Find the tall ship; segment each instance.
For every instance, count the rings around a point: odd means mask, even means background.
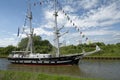
[[[27,15],[26,17],[29,22],[29,33],[26,33],[29,40],[28,39],[28,43],[25,51],[12,51],[12,54],[9,55],[8,58],[9,61],[14,64],[26,64],[30,65],[28,64],[39,65],[72,65],[77,64],[79,63],[79,59],[80,61],[84,56],[92,54],[97,52],[100,51],[99,45],[98,47],[96,44],[96,48],[95,50],[90,52],[85,52],[84,49],[82,53],[77,53],[66,55],[61,55],[60,52],[60,45],[59,40],[60,36],[60,32],[59,32],[60,30],[57,25],[58,22],[57,21],[58,13],[56,8],[57,4],[57,0],[54,0],[54,14],[53,12],[54,18],[54,34],[55,36],[54,41],[56,45],[55,46],[55,53],[56,55],[51,54],[47,53],[46,54],[38,53],[34,53],[33,50],[33,42],[32,38],[34,34],[33,31],[34,33],[33,29],[34,30],[32,26],[32,18],[31,3],[29,3],[28,12],[27,10]]]

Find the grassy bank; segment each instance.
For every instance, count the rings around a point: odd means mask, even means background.
[[[94,56],[97,57],[120,57],[120,43],[114,44],[107,44],[107,45],[103,43],[93,43],[93,44],[88,45],[86,44],[85,44],[81,45],[83,44],[77,45],[72,45],[60,47],[62,48],[60,49],[62,54],[65,54],[74,53],[72,54],[77,53],[81,53],[82,52],[82,48],[87,52],[95,50],[95,48],[96,44],[101,48],[101,51],[96,53],[97,54],[88,55],[92,57]]]
[[[1,71],[0,69],[0,80],[102,80],[100,79],[86,78],[77,78],[65,76],[51,75],[44,74],[38,73],[22,72],[10,71]]]
[[[0,58],[7,58],[9,56],[7,55],[0,54]]]
[[[96,53],[96,54],[89,55],[89,56],[93,56],[97,57],[95,56],[102,57],[120,57],[120,43],[112,44],[105,44],[101,42],[102,43],[98,42],[96,43],[94,43],[87,45],[89,44],[85,44],[73,45],[64,46],[60,47],[60,51],[61,55],[64,55],[77,53],[81,53],[83,49],[87,52],[95,50],[95,48],[96,44],[101,48],[101,51]],[[8,46],[6,47],[1,47],[0,50],[0,57],[7,57],[10,53],[11,55],[12,51],[16,50],[20,50],[12,46]],[[41,50],[37,50],[41,52],[39,52],[37,53],[45,53],[44,50],[48,50],[47,49],[43,49],[37,48]],[[48,53],[52,53],[50,52],[52,51],[48,52]],[[44,48],[46,48],[45,46]],[[42,52],[40,51],[44,51]]]
[[[120,60],[120,57],[115,56],[117,57],[115,57],[111,56],[113,57],[107,56],[87,56],[82,58],[86,60],[92,59],[90,60]]]

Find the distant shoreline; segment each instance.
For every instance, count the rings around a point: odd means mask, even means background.
[[[0,55],[0,58],[8,58],[6,57],[1,57]]]
[[[100,56],[87,56],[85,57],[82,58],[86,60],[92,59],[90,60],[120,60],[120,57],[116,57],[104,56],[106,57]]]
[[[7,55],[0,55],[0,58],[7,58],[9,56]]]

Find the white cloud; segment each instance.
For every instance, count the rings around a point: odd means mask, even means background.
[[[9,38],[4,38],[0,39],[0,46],[5,47],[9,45],[13,45],[16,46],[17,44],[17,40],[15,38],[11,37]]]
[[[42,25],[44,26],[42,27],[49,28],[53,29],[55,25],[54,20],[55,22],[55,18],[53,14],[54,14],[54,11],[47,10],[46,9],[45,13],[44,17],[45,15],[46,24]],[[58,27],[62,27],[67,21],[67,19],[65,15],[61,12],[59,12],[58,15],[57,19],[58,25]]]
[[[49,36],[53,35],[53,32],[44,30],[45,29],[39,27],[34,29],[34,33],[37,35],[45,35]]]
[[[113,39],[118,40],[119,43],[120,41],[120,32],[115,32],[114,36],[113,34]]]
[[[120,22],[120,6],[118,5],[118,1],[113,1],[115,2],[108,4],[110,5],[100,5],[102,6],[96,9],[90,9],[89,12],[82,14],[82,15],[70,13],[71,14],[68,14],[72,21],[74,21],[75,24],[81,28],[85,29],[87,28],[94,27],[98,27],[98,26],[100,27],[109,26]],[[86,0],[81,0],[83,1],[79,1],[85,3],[91,2],[90,3],[88,8],[91,8],[92,6],[92,4],[97,4],[98,1],[96,0],[88,0],[88,2]],[[67,27],[71,27],[72,25],[68,20],[67,23],[64,25]],[[65,16],[64,18],[62,14],[60,17],[61,17],[61,21],[64,21],[65,23]],[[72,7],[72,11],[76,11],[75,10],[77,9],[75,7],[74,10],[73,9]],[[68,10],[70,8],[68,7],[64,9]]]
[[[54,25],[55,25],[53,21],[48,21],[47,23],[41,26],[41,27],[51,29],[53,29]]]
[[[107,26],[120,22],[120,10],[117,10],[118,7],[117,7],[116,3],[112,3],[114,4],[110,4],[109,6],[103,6],[99,8],[96,10],[92,10],[85,15],[84,15],[82,19],[77,20],[77,23],[79,23],[80,27],[87,27],[85,28],[90,27],[103,26],[101,27],[106,26]]]
[[[63,8],[66,12],[70,10],[70,12],[76,11],[78,8],[79,7],[80,9],[82,5],[84,9],[90,9],[89,12],[82,14],[82,15],[70,13],[68,14],[71,19],[75,24],[76,25],[82,30],[84,29],[84,30],[92,27],[96,27],[97,29],[98,25],[100,27],[104,27],[104,26],[108,27],[116,23],[119,23],[120,21],[120,10],[118,10],[119,6],[118,7],[117,1],[112,2],[114,3],[109,3],[109,5],[101,5],[101,7],[95,9],[91,9],[94,7],[98,4],[98,0],[83,0],[78,2],[82,2],[78,5],[81,5],[79,6],[75,8],[75,7],[73,8],[69,5],[65,5]],[[89,31],[84,31],[83,33],[87,36],[99,36],[110,35],[114,35],[115,33],[114,31],[110,30],[105,30],[99,29],[101,30]],[[61,25],[65,25],[65,27],[73,27],[71,23],[69,22],[71,21],[67,21],[67,19],[65,15],[64,16],[62,12],[59,12],[58,20],[58,24]],[[49,22],[54,21],[53,11],[46,11],[47,15],[46,13],[46,18],[48,22],[46,25],[46,26],[50,25],[53,26],[54,24],[51,25],[52,24],[48,24]],[[70,36],[67,37],[71,37],[66,39],[68,39],[72,38],[77,39],[79,38],[74,38],[74,36],[79,36],[79,33],[73,33],[71,34],[70,32]],[[105,41],[103,39],[101,39],[101,40]],[[100,40],[100,39],[98,40],[99,42]],[[48,15],[50,16],[47,16]]]
[[[107,35],[112,35],[116,32],[113,31],[107,30],[94,30],[90,31],[85,31],[84,34],[90,36],[95,36],[98,35],[96,36],[104,35],[102,36]]]
[[[91,27],[102,26],[107,26],[120,22],[120,11],[117,9],[118,7],[115,1],[114,3],[112,3],[108,5],[104,6],[104,5],[101,7],[97,9],[92,9],[88,12],[81,16],[80,15],[80,19],[79,16],[76,14],[68,14],[69,16],[72,20],[73,22],[74,20],[75,24],[81,27],[87,28]],[[59,12],[58,15],[59,15],[58,18],[58,23],[60,24],[64,24],[62,25],[67,24],[64,26],[68,27],[72,26],[68,20],[67,22],[67,19],[65,15],[61,12]],[[45,17],[47,21],[48,19],[48,23],[52,22],[50,21],[54,22],[54,14],[53,16],[54,11],[47,10],[46,12],[45,10]],[[95,4],[99,1],[95,0],[88,0],[88,2],[86,0],[82,0],[81,3],[81,4],[86,3],[90,2],[89,7],[89,8],[92,7],[92,4]],[[70,10],[70,11],[74,11],[77,9],[75,8],[70,7],[70,5],[67,5],[63,7],[64,10],[65,8],[66,12]]]
[[[98,1],[99,0],[80,0],[79,5],[81,6],[85,9],[89,9],[97,5]]]
[[[101,29],[101,27],[108,27],[117,23],[120,23],[120,0],[115,0],[109,1],[111,0],[105,0],[105,1],[110,4],[102,4],[101,5],[100,0],[66,0],[70,4],[63,4],[63,8],[67,14],[68,14],[71,19],[80,30],[84,32],[82,33],[85,34],[87,36],[91,36],[93,37],[93,40],[96,41],[104,41],[109,42],[110,37],[108,39],[104,37],[104,35],[112,35],[111,38],[119,39],[119,37],[120,33],[112,30],[107,29],[105,30]],[[51,37],[52,35],[53,37],[53,33],[52,31],[55,24],[54,23],[54,14],[53,16],[54,10],[44,8],[44,15],[41,20],[45,20],[40,22],[44,22],[43,23],[34,29],[34,33],[41,36],[45,35],[44,38],[46,39],[50,39],[51,43],[53,41]],[[68,21],[65,15],[61,12],[59,12],[58,15],[58,26],[59,28],[63,26],[63,25],[68,28],[67,29],[71,28],[73,24],[70,23],[70,21]],[[68,42],[68,44],[71,43],[76,43],[75,39],[76,40],[80,39],[79,38],[79,34],[76,30],[76,32],[71,32],[67,35],[63,36],[64,37],[59,40],[64,40],[65,38]],[[15,33],[13,37],[13,34],[12,37],[2,38],[0,40],[0,46],[4,46],[11,45],[11,44],[16,45],[16,39],[14,37],[16,36]],[[91,27],[98,28],[99,26],[99,30],[90,30]],[[94,38],[93,36],[103,36],[102,38]],[[23,37],[27,36],[25,35],[21,36]],[[89,31],[85,29],[89,29],[90,31]],[[84,11],[85,9],[87,11]],[[97,6],[100,5],[99,7]],[[77,11],[80,10],[82,11]],[[83,10],[83,13],[80,12],[82,12]],[[74,40],[75,42],[73,42]],[[62,0],[61,1],[62,3]],[[67,36],[69,37],[66,37]]]
[[[120,32],[116,32],[114,36],[116,36],[120,37]]]
[[[63,10],[69,13],[71,12],[75,12],[77,10],[73,8],[69,5],[67,5],[63,7]]]
[[[47,10],[44,12],[45,16],[46,21],[47,20],[54,21],[54,14],[53,16],[54,11],[52,10]]]

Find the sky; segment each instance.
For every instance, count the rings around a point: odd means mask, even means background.
[[[64,28],[60,30],[60,35],[62,35],[62,37],[60,37],[60,43],[62,43],[68,45],[72,44],[76,45],[80,43],[99,42],[103,42],[106,44],[115,44],[120,42],[120,0],[58,0],[57,8],[58,14],[58,29],[62,28],[63,27]],[[28,5],[28,0],[0,0],[0,47],[5,47],[9,45],[14,45],[16,46],[20,40],[20,39],[25,37],[25,35],[22,35],[23,29],[24,28],[27,32],[28,28],[28,21],[26,21],[26,25],[24,27],[25,22],[27,9]],[[54,33],[54,7],[53,0],[31,0],[32,13],[33,17],[32,22],[32,26],[34,29],[34,33],[37,35],[41,36],[43,40],[47,39],[48,40],[53,44],[54,36],[53,31]],[[20,29],[20,35],[18,38],[17,36],[18,26]],[[84,37],[81,36],[85,35],[84,36]],[[69,21],[68,19],[69,16]]]

